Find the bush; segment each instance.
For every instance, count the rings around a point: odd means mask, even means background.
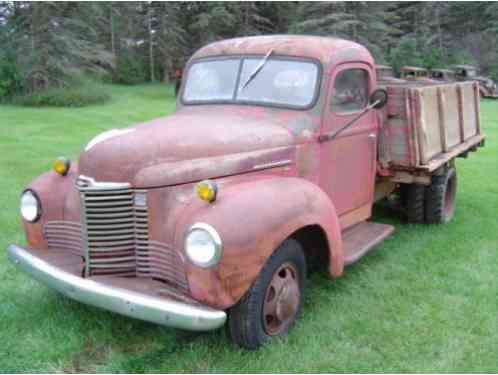
[[[429,69],[439,68],[444,66],[443,57],[441,51],[438,49],[433,48],[426,51],[423,58],[423,67]]]
[[[145,74],[145,69],[144,64],[142,59],[128,52],[123,52],[118,56],[116,68],[115,79],[115,83],[127,84],[131,85],[145,82],[146,79]]]
[[[423,61],[422,56],[416,40],[412,38],[402,38],[397,46],[391,51],[390,58],[390,62],[395,72],[399,73],[401,66],[423,66]]]
[[[16,63],[14,58],[6,56],[7,57],[0,58],[0,100],[4,100],[13,96],[17,95],[21,93],[23,89],[23,78],[17,67]]]
[[[102,71],[98,72],[88,72],[85,74],[86,76],[85,80],[90,80],[99,83],[110,84],[114,83],[113,76],[112,72],[106,71]]]
[[[45,106],[64,107],[82,107],[97,104],[101,104],[111,99],[109,94],[104,85],[93,82],[86,81],[69,87],[57,88],[53,88],[40,92],[24,96],[18,96],[13,99],[13,103],[17,105],[39,107]]]
[[[476,65],[477,67],[477,62],[472,55],[468,50],[463,49],[459,48],[461,49],[455,49],[450,51],[448,58],[448,65]]]

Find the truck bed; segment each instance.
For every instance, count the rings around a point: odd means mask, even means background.
[[[389,99],[381,114],[381,129],[379,141],[379,160],[383,168],[388,169],[421,172],[431,172],[455,157],[473,150],[483,143],[484,136],[481,131],[479,112],[479,89],[477,83],[469,82],[437,84],[414,82],[387,83],[385,87],[388,91]]]

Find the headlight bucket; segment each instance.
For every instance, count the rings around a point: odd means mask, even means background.
[[[34,223],[39,219],[42,213],[41,201],[36,193],[32,189],[27,189],[22,193],[20,201],[20,211],[22,216],[24,220]]]
[[[203,268],[209,268],[217,264],[220,260],[222,255],[223,249],[222,241],[219,235],[215,229],[206,223],[196,223],[190,227],[186,234],[184,244],[184,249],[186,256],[190,262],[196,266]]]

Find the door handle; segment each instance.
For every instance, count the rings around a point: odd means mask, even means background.
[[[373,139],[377,138],[377,135],[374,133],[370,133],[368,136],[369,139],[373,140]]]

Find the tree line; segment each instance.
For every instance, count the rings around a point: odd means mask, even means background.
[[[459,63],[477,64],[482,72],[498,80],[498,3],[478,2],[189,2],[24,2],[0,1],[0,96],[21,92],[30,93],[70,85],[76,76],[90,74],[108,81],[131,84],[140,82],[169,80],[174,69],[182,66],[196,49],[210,42],[221,39],[249,35],[291,33],[331,36],[354,40],[367,46],[378,62],[392,65],[396,70],[403,65],[416,65],[430,68]]]

